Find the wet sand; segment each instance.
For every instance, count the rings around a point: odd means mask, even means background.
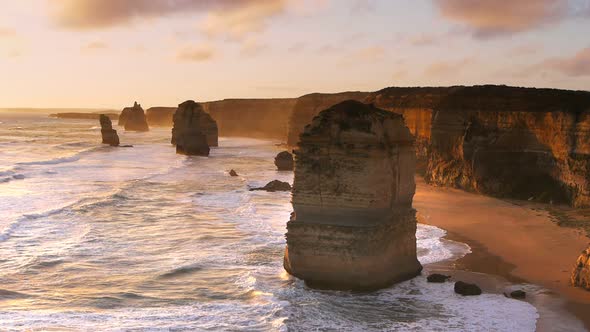
[[[472,253],[450,264],[454,273],[461,273],[460,270],[475,272],[461,277],[479,279],[485,287],[496,292],[500,292],[511,283],[520,284],[524,283],[539,285],[551,292],[528,300],[539,308],[542,303],[555,302],[566,309],[584,323],[586,329],[590,330],[590,292],[569,286],[570,273],[577,258],[590,241],[579,229],[560,227],[553,222],[549,213],[540,209],[534,209],[523,204],[519,205],[493,198],[448,188],[433,187],[425,184],[422,179],[417,178],[417,188],[413,203],[419,215],[419,222],[436,226],[445,229],[448,233],[447,239],[465,243],[471,247]],[[551,312],[539,310],[541,316],[537,325],[538,330],[551,330],[551,321],[559,318],[551,317]],[[499,280],[491,281],[483,276],[478,277],[478,273],[498,276]],[[445,270],[444,264],[428,268],[432,270]]]

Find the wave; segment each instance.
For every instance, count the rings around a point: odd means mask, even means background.
[[[53,159],[44,160],[28,162],[22,162],[15,164],[20,166],[43,165],[53,165],[65,163],[69,163],[77,161],[83,156],[91,152],[96,151],[102,148],[102,146],[98,146],[80,151],[74,154],[69,156],[53,158]]]
[[[17,299],[27,298],[31,297],[30,295],[13,291],[6,290],[4,289],[0,289],[0,300]]]
[[[159,275],[159,278],[164,279],[172,278],[186,275],[203,270],[203,266],[196,264],[190,264],[192,265],[183,266],[176,268],[172,270]]]

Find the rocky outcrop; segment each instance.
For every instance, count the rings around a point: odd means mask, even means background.
[[[204,110],[210,114],[213,119],[217,122],[220,136],[233,136],[280,139],[284,141],[286,137],[289,116],[296,99],[288,99],[227,99],[202,103]]]
[[[314,93],[302,96],[296,99],[288,121],[288,131],[287,144],[295,147],[299,139],[299,135],[303,132],[305,126],[311,123],[312,119],[322,111],[336,104],[346,100],[362,100],[368,96],[368,93],[364,92],[344,92],[340,93],[329,94],[321,93]]]
[[[104,144],[108,144],[111,146],[117,146],[120,144],[118,135],[116,131],[112,128],[112,124],[111,120],[108,116],[104,115],[100,115],[99,119],[101,127],[102,143]]]
[[[251,188],[250,191],[266,191],[270,192],[283,191],[291,191],[291,186],[289,183],[280,181],[278,180],[273,180],[267,184],[263,187],[261,187]]]
[[[95,120],[100,120],[100,115],[104,115],[106,116],[112,120],[117,120],[119,116],[119,114],[115,113],[87,113],[69,112],[66,112],[62,113],[58,113],[50,114],[49,117],[65,119],[72,119]]]
[[[468,283],[461,281],[457,281],[454,286],[454,289],[455,293],[465,296],[472,296],[481,295],[482,291],[480,287],[475,284]]]
[[[434,273],[435,274],[430,274],[427,278],[427,282],[432,283],[443,283],[447,281],[447,280],[451,278],[451,276]]]
[[[126,131],[149,131],[149,128],[144,111],[141,106],[141,105],[135,102],[133,107],[127,107],[123,109],[119,117],[118,126],[124,126]]]
[[[147,122],[150,127],[173,127],[173,116],[176,111],[177,107],[151,107],[146,110],[146,118]]]
[[[421,266],[416,257],[416,219],[412,204],[415,187],[414,179],[415,157],[412,137],[401,116],[355,101],[344,101],[320,113],[301,135],[295,155],[295,172],[292,201],[294,210],[291,219],[287,224],[287,247],[285,252],[284,267],[291,274],[303,280],[312,287],[335,289],[375,289],[414,277],[421,272]]]
[[[237,177],[238,175],[236,171],[232,169],[229,171],[229,175],[233,177]]]
[[[275,158],[274,163],[278,170],[283,171],[292,171],[294,166],[294,160],[292,154],[287,151],[281,151]]]
[[[479,86],[469,87],[458,86],[446,88],[387,88],[372,94],[364,101],[403,115],[408,126],[417,139],[417,155],[425,164],[425,179],[432,184],[450,186],[500,197],[536,200],[546,202],[565,202],[576,207],[590,206],[590,92],[509,87],[505,86]],[[430,118],[431,126],[426,126]]]
[[[571,278],[571,282],[574,286],[583,288],[590,291],[590,247],[585,250],[582,253],[579,257],[574,268]]]
[[[190,133],[191,137],[196,137],[197,133],[201,134],[205,136],[205,141],[209,147],[218,147],[218,129],[217,124],[208,113],[205,112],[201,104],[191,100],[189,100],[180,104],[173,118],[173,123],[171,143],[182,148],[183,145],[190,143],[186,138],[186,133]]]

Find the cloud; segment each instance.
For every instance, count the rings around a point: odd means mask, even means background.
[[[462,0],[433,0],[444,18],[461,24],[477,38],[490,38],[533,30],[572,17],[588,16],[590,10],[587,1],[571,0],[504,0],[484,1]]]
[[[428,66],[425,71],[425,74],[429,76],[436,76],[455,75],[465,67],[474,64],[476,61],[475,57],[469,57],[453,61],[443,61],[435,62]]]
[[[176,57],[177,60],[185,62],[202,62],[210,60],[215,57],[215,49],[211,45],[205,44],[193,46],[188,46],[183,48],[177,52]]]
[[[59,26],[70,29],[96,29],[128,24],[141,19],[157,17],[183,13],[194,13],[209,14],[207,26],[212,33],[226,29],[233,33],[241,33],[248,30],[260,28],[263,20],[269,15],[274,14],[284,6],[286,0],[50,0],[52,7],[52,17]],[[223,27],[223,23],[228,25]]]
[[[95,51],[107,49],[109,48],[109,45],[101,41],[93,41],[83,46],[82,49],[84,51]]]
[[[535,67],[540,70],[547,69],[559,72],[565,75],[577,77],[584,76],[590,76],[590,46],[580,51],[571,57],[559,57],[548,59],[537,65]]]
[[[0,38],[11,37],[17,36],[16,35],[16,31],[14,30],[13,29],[0,27]]]
[[[430,34],[422,34],[413,37],[410,39],[410,43],[414,46],[429,46],[434,45],[438,42],[441,37],[439,36],[434,35]]]
[[[241,45],[240,54],[243,56],[251,57],[260,54],[260,53],[268,48],[267,44],[260,43],[257,39],[253,38],[248,38],[247,40],[243,41]]]

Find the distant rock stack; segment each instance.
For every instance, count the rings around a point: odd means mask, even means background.
[[[99,118],[100,123],[101,127],[102,141],[103,144],[108,144],[112,146],[118,146],[120,142],[117,132],[112,127],[112,123],[110,119],[107,115],[101,114]]]
[[[124,108],[119,117],[118,126],[124,126],[126,131],[149,131],[149,128],[144,111],[141,106],[141,105],[135,102],[133,107],[128,107]]]
[[[590,247],[588,247],[579,257],[574,268],[571,279],[572,285],[583,288],[590,291]]]
[[[171,144],[176,145],[177,153],[192,155],[209,155],[209,146],[218,146],[218,131],[216,123],[209,114],[205,112],[200,104],[190,100],[179,105],[177,110],[174,115]]]
[[[284,259],[284,267],[291,274],[305,281],[309,286],[318,288],[364,290],[376,289],[415,277],[422,269],[416,255],[416,218],[412,203],[415,187],[414,177],[415,165],[414,139],[404,123],[403,117],[359,102],[350,100],[333,106],[317,115],[301,135],[295,155],[295,169],[292,199],[294,211],[287,225],[287,246]]]
[[[274,162],[278,170],[283,171],[292,171],[294,167],[294,162],[292,154],[287,151],[282,151],[275,157],[275,161]]]

